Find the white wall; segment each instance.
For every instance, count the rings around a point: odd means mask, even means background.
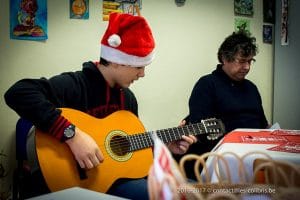
[[[275,49],[274,82],[274,121],[278,121],[282,128],[289,129],[300,129],[300,91],[299,87],[300,83],[300,70],[299,63],[300,41],[299,37],[300,29],[300,15],[299,11],[300,7],[300,1],[294,0],[290,0],[288,11],[289,15],[288,29],[289,45],[283,47],[280,42],[280,31],[276,32],[275,39],[276,37]],[[276,9],[277,7],[276,16],[276,30],[280,30],[281,26],[281,0],[276,0]]]
[[[184,7],[177,7],[173,0],[143,0],[142,15],[147,18],[153,30],[157,46],[157,53],[155,61],[146,68],[146,76],[131,86],[138,99],[140,117],[147,130],[152,130],[177,126],[179,122],[188,112],[188,99],[193,86],[199,77],[214,70],[217,63],[217,50],[224,38],[233,32],[234,26],[233,0],[187,0]],[[1,0],[0,13],[0,80],[0,117],[1,135],[0,148],[9,155],[8,166],[13,169],[14,163],[15,136],[14,129],[18,116],[4,104],[3,93],[16,81],[25,77],[38,77],[43,76],[48,77],[64,71],[81,69],[81,63],[88,60],[98,60],[100,52],[99,47],[100,39],[106,27],[107,22],[103,22],[101,17],[102,1],[96,0],[90,0],[90,20],[79,20],[69,19],[69,0],[48,0],[48,40],[44,42],[9,40],[9,0]],[[261,93],[267,118],[271,121],[272,111],[272,74],[273,46],[262,42],[262,0],[254,0],[254,15],[251,19],[251,31],[257,38],[260,52],[256,57],[257,61],[248,77],[256,83]]]
[[[217,51],[220,44],[226,36],[232,33],[234,20],[233,7],[233,0],[187,0],[185,7],[176,7],[173,0],[155,1],[143,1],[143,15],[148,18],[153,28],[157,41],[157,56],[155,61],[147,70],[146,78],[132,87],[137,93],[140,103],[141,118],[148,129],[153,129],[176,126],[181,119],[188,113],[188,99],[193,86],[200,76],[204,74],[209,73],[214,69],[217,62]],[[271,120],[272,68],[272,60],[273,46],[271,45],[262,43],[262,1],[254,1],[254,16],[251,20],[251,30],[257,38],[260,52],[256,58],[257,60],[248,78],[256,82],[261,92],[267,118]]]

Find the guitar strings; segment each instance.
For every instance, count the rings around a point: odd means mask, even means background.
[[[119,151],[123,151],[125,150],[128,152],[153,146],[153,141],[149,134],[153,132],[147,132],[145,133],[140,133],[132,135],[122,136],[123,135],[118,135],[114,138],[110,144],[110,147],[115,150],[118,149]],[[196,133],[194,132],[199,132],[195,130],[195,125],[197,129],[200,125],[200,127],[203,128],[203,124],[191,124],[192,125],[187,125],[182,127],[170,128],[157,131],[158,133],[159,138],[163,140],[165,142],[169,142],[180,139],[182,135],[187,135],[193,132],[195,136],[202,133],[201,129],[200,129],[200,133]],[[174,129],[176,130],[180,129],[184,131],[188,131],[188,133],[179,134],[179,133],[174,131]],[[219,129],[216,129],[214,133],[214,134],[219,133]],[[120,152],[118,153],[122,153],[124,152]],[[172,139],[170,140],[167,139]],[[132,148],[129,147],[134,147]]]
[[[192,132],[198,132],[200,131],[195,131],[194,124],[193,125],[189,125],[184,127],[179,127],[176,129],[183,129],[181,130],[186,131],[189,133],[184,132],[183,134],[179,134],[177,130],[177,133],[173,131],[171,134],[170,130],[171,132],[174,128],[165,129],[158,131],[157,131],[160,138],[163,140],[165,139],[167,143],[172,141],[181,139],[181,136],[190,134]],[[128,144],[128,140],[124,138],[126,137],[131,138],[141,141],[140,140],[144,142],[152,141],[150,134],[153,132],[149,131],[151,132],[139,133],[131,135],[124,136],[120,135],[116,135],[117,138],[114,139],[115,142],[116,140],[118,144],[117,145],[121,144],[121,145],[125,143],[126,144]],[[193,135],[196,135],[201,134],[201,130],[200,133],[196,134]],[[171,140],[169,141],[168,138],[171,138]],[[200,126],[203,127],[203,125]],[[167,136],[168,133],[169,136]],[[188,130],[183,130],[186,129]],[[167,131],[167,134],[166,133]],[[162,134],[163,133],[165,134]],[[171,135],[172,134],[174,135]],[[175,137],[172,137],[173,136]]]

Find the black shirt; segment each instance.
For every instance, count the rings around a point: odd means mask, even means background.
[[[216,118],[221,119],[225,126],[226,132],[227,133],[237,128],[266,128],[268,124],[263,110],[261,97],[257,88],[250,80],[245,79],[242,81],[233,81],[222,69],[222,65],[218,65],[216,69],[211,73],[200,78],[195,85],[192,91],[189,101],[189,115],[188,119],[190,123],[196,123],[204,119],[215,117]],[[207,152],[211,151],[221,138],[217,140],[207,140],[206,135],[200,135],[197,143],[191,146],[187,153],[195,153],[200,155]],[[187,170],[188,177],[192,178],[193,170],[191,165]]]

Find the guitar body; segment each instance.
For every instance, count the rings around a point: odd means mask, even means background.
[[[120,178],[141,178],[147,176],[150,167],[153,161],[152,148],[147,148],[131,152],[121,153],[124,151],[119,151],[114,142],[124,138],[124,136],[145,132],[144,126],[136,116],[128,111],[118,111],[103,119],[98,119],[80,111],[66,108],[62,108],[62,115],[79,128],[90,135],[97,143],[104,156],[104,162],[90,170],[85,170],[87,177],[86,179],[81,179],[78,171],[77,164],[67,144],[61,142],[52,136],[39,130],[36,130],[36,149],[40,167],[43,175],[49,188],[52,192],[76,186],[100,192],[106,192],[115,181]]]

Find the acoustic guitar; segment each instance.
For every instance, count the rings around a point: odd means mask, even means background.
[[[116,180],[120,178],[130,178],[132,179],[146,177],[153,160],[153,156],[151,147],[154,145],[152,138],[152,134],[156,133],[159,138],[165,143],[167,143],[181,139],[183,135],[191,135],[207,134],[208,139],[216,139],[224,134],[224,125],[219,119],[210,119],[204,120],[200,123],[188,125],[181,127],[170,128],[154,131],[145,132],[145,128],[141,122],[135,115],[128,111],[123,110],[115,112],[103,119],[99,119],[77,110],[66,108],[62,108],[62,115],[79,128],[90,135],[97,143],[104,156],[104,162],[90,170],[85,170],[80,168],[67,144],[60,142],[52,136],[36,129],[36,149],[39,163],[42,173],[49,188],[52,192],[76,186],[96,191],[105,193]]]

